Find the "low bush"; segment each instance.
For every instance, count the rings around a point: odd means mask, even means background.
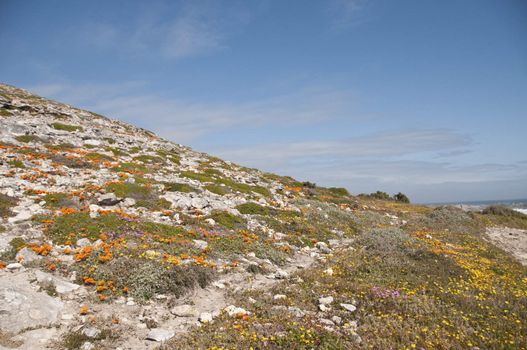
[[[51,124],[51,127],[57,130],[62,130],[72,132],[78,131],[83,129],[81,126],[71,125],[56,122]]]

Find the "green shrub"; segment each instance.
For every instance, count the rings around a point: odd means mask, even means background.
[[[209,217],[216,221],[216,223],[229,229],[241,228],[241,227],[245,226],[245,221],[243,218],[236,216],[224,211],[213,211]]]
[[[230,191],[229,187],[225,186],[222,186],[214,184],[208,184],[210,185],[206,185],[205,188],[206,189],[211,192],[220,195],[224,195],[230,193]]]
[[[150,187],[135,183],[113,183],[106,187],[106,192],[113,192],[117,197],[124,198],[132,198],[136,200],[136,206],[143,207],[155,210],[164,209],[169,209],[172,204],[163,198],[160,198],[158,193]]]
[[[46,203],[45,206],[49,208],[61,208],[65,207],[74,208],[79,208],[78,203],[74,201],[70,195],[66,193],[49,193],[44,196],[43,199]]]
[[[10,209],[15,206],[17,202],[16,198],[5,195],[0,193],[0,218],[4,218],[9,216],[13,214],[12,213]]]
[[[184,171],[180,173],[180,176],[183,177],[199,181],[203,183],[206,182],[214,182],[214,178],[211,176],[207,174],[201,173],[197,173],[190,171]]]
[[[71,125],[59,123],[60,122],[54,122],[56,123],[52,123],[51,126],[52,127],[57,130],[62,130],[70,132],[81,131],[83,128],[80,126]]]
[[[406,203],[410,203],[410,201],[408,197],[404,194],[400,192],[396,194],[393,197],[394,200],[399,202]]]
[[[141,155],[133,158],[134,160],[143,162],[144,163],[163,163],[163,159],[159,157],[150,155]]]
[[[8,164],[15,168],[21,168],[21,169],[25,168],[25,167],[24,163],[20,160],[11,160],[13,161],[9,161]]]
[[[492,205],[482,210],[482,213],[485,214],[496,215],[508,217],[527,218],[527,215],[524,214],[502,205]]]
[[[131,162],[124,162],[110,169],[113,171],[118,172],[139,173],[144,173],[148,172],[148,168],[145,165]]]
[[[240,213],[244,214],[257,215],[261,215],[266,216],[271,214],[272,210],[271,209],[252,202],[246,202],[248,203],[241,204],[235,207]]]
[[[35,135],[18,135],[20,136],[16,136],[15,139],[20,142],[26,143],[33,142],[41,142],[42,140],[42,139]]]
[[[129,287],[129,294],[140,301],[148,300],[158,294],[172,295],[176,297],[180,297],[190,290],[197,287],[205,288],[212,280],[214,275],[211,269],[194,265],[184,266],[174,266],[170,267],[154,261],[147,261],[137,258],[119,257],[99,267],[94,273],[93,277],[97,280],[112,280],[117,289],[121,290],[125,287]]]
[[[327,190],[332,194],[338,196],[349,196],[349,194],[348,190],[344,188],[331,187]]]
[[[164,183],[165,187],[165,190],[171,192],[182,192],[184,193],[195,192],[198,190],[193,187],[187,184],[179,183]]]

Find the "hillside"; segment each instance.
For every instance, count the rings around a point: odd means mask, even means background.
[[[158,137],[152,132],[28,93],[20,89],[0,84],[0,339],[0,349],[250,349],[526,349],[527,338],[527,269],[525,265],[527,216],[499,211],[469,213],[450,207],[429,208],[394,201],[352,196],[343,188],[325,188],[234,164]]]

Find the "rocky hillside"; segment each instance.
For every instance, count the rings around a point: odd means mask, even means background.
[[[498,225],[515,227],[516,235],[525,235],[527,217],[507,218],[500,214],[467,213],[451,208],[434,209],[395,202],[350,196],[344,188],[326,188],[236,165],[160,138],[146,130],[30,94],[20,89],[0,84],[0,320],[0,349],[143,349],[160,347],[178,349],[228,349],[397,348],[520,348],[526,344],[527,269],[487,240],[486,229]]]

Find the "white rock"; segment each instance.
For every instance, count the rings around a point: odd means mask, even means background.
[[[202,312],[199,317],[199,321],[202,323],[207,323],[212,322],[213,318],[212,314],[208,312]]]
[[[21,211],[23,212],[19,212],[15,217],[10,217],[8,220],[9,223],[17,223],[29,220],[33,215],[34,214],[29,211]]]
[[[35,277],[39,283],[52,283],[55,287],[57,294],[66,294],[76,290],[81,287],[79,285],[66,281],[61,278],[55,276],[48,273],[43,272],[39,270],[35,270]]]
[[[101,145],[101,141],[100,141],[96,139],[87,139],[89,140],[84,140],[84,144],[87,145],[95,146],[99,146]]]
[[[11,272],[19,271],[24,269],[23,265],[19,263],[11,263],[6,266],[6,269]]]
[[[156,341],[158,342],[162,342],[170,339],[174,337],[175,333],[174,331],[160,328],[153,328],[155,329],[151,329],[146,338],[148,340]]]
[[[98,202],[97,204],[101,206],[112,206],[117,204],[120,202],[120,198],[119,200],[114,193],[105,193],[107,194],[100,195],[98,198]]]
[[[319,304],[326,305],[331,304],[334,300],[335,299],[331,296],[326,296],[328,297],[320,297],[318,301],[319,301]]]
[[[23,247],[16,255],[15,260],[21,263],[29,263],[33,261],[41,259],[42,258],[30,249],[26,247]]]
[[[346,310],[350,312],[353,312],[357,310],[355,309],[357,309],[355,305],[352,304],[342,303],[339,305]]]
[[[193,306],[184,304],[186,305],[180,305],[173,307],[170,311],[173,315],[181,317],[194,317],[198,316],[198,312],[197,311]]]
[[[196,249],[203,250],[207,248],[208,246],[208,242],[201,240],[194,239],[193,242],[193,244]]]
[[[318,307],[320,311],[325,312],[330,310],[331,308],[327,306],[324,304],[320,304]]]
[[[286,271],[279,269],[274,274],[275,279],[286,279],[290,276],[289,275]]]
[[[235,305],[230,305],[223,309],[231,317],[237,317],[247,315],[249,314],[249,312],[242,308],[234,306]]]
[[[205,222],[211,225],[215,225],[216,224],[215,220],[211,218],[207,218],[206,220],[205,218]]]
[[[92,243],[91,242],[88,238],[81,238],[77,240],[76,244],[78,247],[82,247],[91,246]]]
[[[273,296],[273,299],[276,300],[283,300],[287,298],[286,295],[281,294],[277,294]]]
[[[135,206],[136,202],[136,200],[132,198],[125,198],[122,202],[122,206],[127,207],[131,207]]]
[[[93,327],[87,327],[82,330],[82,334],[90,338],[96,338],[101,332],[97,328]]]

